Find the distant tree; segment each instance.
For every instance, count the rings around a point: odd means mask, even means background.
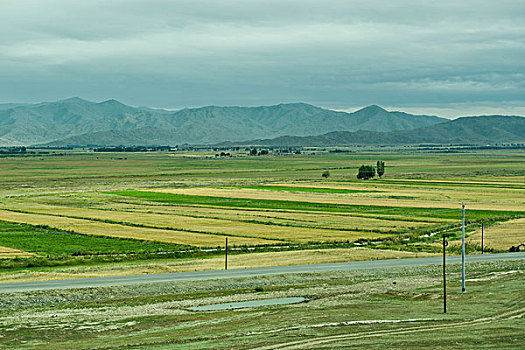
[[[360,166],[357,176],[358,179],[369,179],[374,177],[375,175],[375,170],[374,166],[367,165],[364,165]]]
[[[261,150],[260,153],[260,155],[268,155],[269,153],[269,151],[267,150]]]
[[[322,173],[322,177],[327,178],[330,176],[330,172],[327,170]]]
[[[383,176],[384,172],[384,162],[382,161],[377,161],[377,166],[376,171],[377,169],[377,175],[381,178]]]
[[[255,148],[251,149],[251,150],[249,154],[253,156],[257,155],[257,153],[258,153],[256,148]]]

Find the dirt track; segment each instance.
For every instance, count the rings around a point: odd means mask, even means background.
[[[330,343],[347,341],[353,339],[377,337],[415,333],[422,332],[429,332],[443,329],[464,327],[483,324],[516,318],[522,318],[525,314],[525,307],[519,309],[492,316],[469,321],[449,323],[438,325],[429,325],[416,327],[412,327],[394,331],[386,330],[371,332],[367,332],[355,333],[331,336],[327,336],[320,338],[295,341],[268,346],[260,347],[254,349],[261,350],[288,349],[306,349],[319,348],[324,345],[331,347]],[[396,320],[400,322],[416,321],[418,320]]]

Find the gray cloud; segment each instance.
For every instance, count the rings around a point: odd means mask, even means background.
[[[373,103],[391,106],[455,105],[460,106],[480,104],[495,106],[508,102],[524,105],[525,87],[523,81],[525,45],[525,6],[515,1],[360,1],[255,1],[148,1],[144,0],[82,1],[49,0],[21,1],[3,0],[0,13],[0,95],[5,102],[51,100],[76,95],[97,100],[114,97],[130,104],[172,107],[218,104],[256,105],[300,100],[328,107],[342,108]]]

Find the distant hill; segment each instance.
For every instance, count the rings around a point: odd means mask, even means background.
[[[171,127],[170,124],[164,123],[155,114],[133,108],[114,100],[97,103],[86,101],[79,98],[73,98],[56,102],[17,106],[9,109],[0,110],[0,145],[31,145],[44,143],[70,136],[86,133],[110,130],[129,130],[146,126],[150,123],[154,123],[159,127]]]
[[[0,110],[10,109],[13,108],[23,106],[25,106],[29,104],[19,103],[1,103],[0,106]]]
[[[464,117],[434,125],[411,130],[384,132],[378,132],[362,130],[355,132],[340,131],[327,133],[322,135],[305,137],[289,136],[284,136],[271,139],[248,141],[236,144],[271,146],[332,146],[355,145],[391,145],[414,144],[483,144],[506,143],[525,143],[525,117],[492,115],[490,116]]]
[[[308,136],[317,135],[334,131],[355,131],[359,130],[382,131],[407,130],[444,122],[443,118],[432,116],[419,116],[398,112],[389,112],[377,106],[370,106],[353,113],[338,112],[317,107],[303,103],[294,103],[255,107],[222,107],[212,106],[171,111],[160,110],[143,107],[137,108],[128,106],[114,100],[95,103],[75,97],[65,100],[28,105],[22,104],[5,104],[0,106],[0,146],[21,145],[47,145],[51,146],[84,145],[172,145],[185,143],[196,144],[209,144],[227,141],[240,141],[252,139],[272,138],[285,135]]]
[[[51,142],[44,146],[51,147],[76,146],[143,146],[176,145],[171,141],[176,132],[177,131],[171,129],[165,130],[149,127],[145,127],[126,131],[102,131],[74,136],[62,140]]]

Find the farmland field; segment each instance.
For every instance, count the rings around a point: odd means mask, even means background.
[[[468,264],[467,293],[461,293],[460,265],[448,265],[449,312],[442,314],[441,266],[277,275],[216,280],[148,283],[133,285],[2,293],[2,283],[214,270],[223,269],[228,238],[228,269],[434,256],[441,254],[442,235],[450,242],[447,255],[460,254],[461,230],[461,203],[466,205],[466,249],[469,254],[481,254],[481,224],[484,228],[484,253],[504,252],[525,241],[525,153],[518,150],[512,152],[422,153],[405,150],[386,152],[333,153],[315,150],[298,155],[248,157],[244,152],[233,153],[235,157],[216,159],[213,152],[101,153],[59,150],[44,155],[0,157],[0,348],[79,349],[134,348],[138,349],[327,348],[347,346],[351,348],[519,348],[523,317],[523,259]],[[303,303],[219,311],[192,311],[189,307],[284,297],[306,298]],[[378,160],[385,160],[386,172],[382,179],[356,180],[357,168],[363,164],[374,164]]]
[[[307,254],[314,249],[347,251],[357,247],[373,250],[389,250],[393,252],[438,254],[441,234],[446,234],[450,241],[456,243],[461,231],[461,203],[465,203],[467,211],[468,252],[480,252],[479,230],[483,222],[488,233],[485,248],[489,252],[504,251],[524,241],[522,220],[525,216],[525,153],[518,150],[512,152],[424,153],[404,151],[390,152],[330,153],[316,150],[299,155],[263,156],[250,157],[241,151],[230,157],[217,159],[209,152],[96,153],[81,151],[69,151],[30,156],[0,157],[0,221],[5,229],[0,233],[1,265],[7,267],[27,267],[35,270],[49,266],[96,264],[169,258],[178,259],[212,259],[223,254],[227,237],[232,254],[240,254],[302,250]],[[382,179],[358,180],[354,176],[360,164],[374,164],[378,159],[386,162],[386,172]],[[320,176],[329,170],[329,178]]]

